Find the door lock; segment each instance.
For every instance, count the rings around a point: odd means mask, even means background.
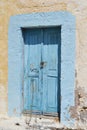
[[[40,68],[44,68],[46,66],[47,62],[42,61],[40,64]]]

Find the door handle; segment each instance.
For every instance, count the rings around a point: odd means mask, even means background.
[[[39,71],[35,68],[29,70],[31,70],[31,72],[35,72],[38,73]]]
[[[47,64],[47,62],[43,61],[41,62],[40,63],[40,68],[44,68]]]

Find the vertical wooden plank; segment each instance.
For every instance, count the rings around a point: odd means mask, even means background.
[[[43,86],[44,90],[43,88],[44,98],[42,98],[46,100],[42,101],[44,102],[44,108],[43,108],[45,113],[55,113],[55,114],[59,112],[59,88],[58,77],[59,79],[58,74],[58,64],[59,66],[58,60],[59,56],[58,55],[58,49],[59,45],[57,44],[60,44],[58,39],[59,35],[58,34],[59,28],[47,28],[49,29],[44,29],[44,61],[46,61],[46,65],[43,70],[44,71],[43,74]],[[46,96],[46,99],[45,98]]]
[[[40,111],[41,107],[41,97],[40,88],[41,82],[40,84],[41,76],[40,68],[41,54],[41,35],[40,37],[41,33],[41,30],[39,29],[24,29],[24,38],[25,46],[24,44],[25,51],[24,49],[25,55],[24,65],[25,67],[25,73],[24,71],[25,75],[24,88],[24,109],[27,110],[35,112]]]

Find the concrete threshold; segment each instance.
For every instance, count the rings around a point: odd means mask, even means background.
[[[70,129],[66,128],[61,124],[60,124],[58,119],[56,118],[58,117],[50,117],[38,115],[25,115],[27,116],[17,117],[0,117],[0,130],[77,130],[75,129]],[[80,130],[79,128],[78,130]]]

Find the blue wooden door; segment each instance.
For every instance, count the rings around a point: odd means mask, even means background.
[[[60,54],[60,47],[59,49],[60,43],[60,28],[44,28],[42,29],[25,29],[23,30],[24,42],[25,43],[24,46],[24,109],[27,110],[37,113],[43,114],[46,115],[56,115],[59,111],[59,70],[60,62],[59,64]]]

